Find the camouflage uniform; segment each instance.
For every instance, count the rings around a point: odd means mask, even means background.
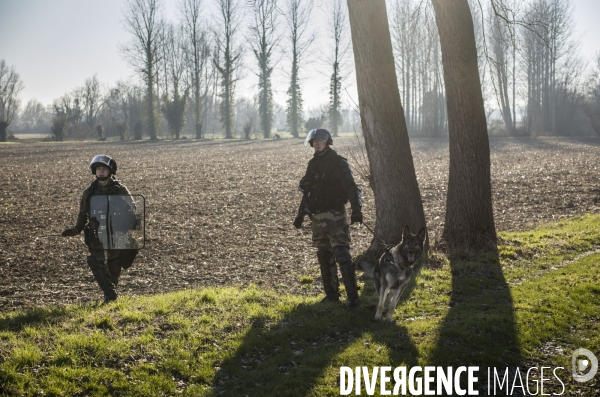
[[[331,210],[324,212],[313,214],[311,217],[312,222],[311,227],[312,232],[313,246],[318,248],[329,249],[339,246],[349,247],[351,240],[345,207],[341,210]]]
[[[95,195],[130,195],[129,191],[124,185],[120,184],[118,180],[111,178],[106,186],[101,187],[96,179],[83,193],[81,199],[79,212],[76,224],[74,228],[79,233],[83,230],[85,234],[85,240],[91,254],[87,258],[87,263],[96,281],[104,293],[105,300],[115,300],[117,295],[115,291],[122,268],[121,261],[123,253],[121,250],[105,250],[98,247],[94,240],[93,234],[90,229],[89,218],[91,197]]]
[[[320,152],[315,152],[314,158],[309,161],[306,173],[300,183],[300,188],[304,193],[294,225],[299,228],[305,215],[309,214],[312,221],[311,225],[313,246],[317,247],[317,254],[326,295],[324,300],[333,301],[339,301],[339,282],[336,265],[336,260],[339,265],[348,298],[349,306],[355,306],[359,304],[355,272],[349,249],[351,240],[345,205],[350,200],[352,211],[352,221],[362,222],[360,189],[356,185],[347,160],[338,155],[332,148],[328,147]]]

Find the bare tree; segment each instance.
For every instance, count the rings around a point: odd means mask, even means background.
[[[528,16],[527,24],[523,30],[523,37],[525,50],[523,67],[526,71],[527,87],[527,108],[526,121],[529,132],[549,132],[553,135],[557,133],[556,124],[556,116],[558,97],[559,93],[557,83],[561,81],[561,75],[566,76],[570,73],[569,66],[573,58],[575,44],[571,39],[573,28],[571,16],[572,10],[572,3],[567,0],[537,0],[532,2],[526,12]]]
[[[65,137],[71,137],[75,136],[79,129],[80,125],[84,119],[85,112],[83,106],[83,88],[78,88],[69,93],[68,93],[59,98],[54,100],[52,106],[55,115],[52,121],[52,126],[51,130],[56,141],[63,141]],[[89,125],[87,129],[88,133],[90,130]]]
[[[342,74],[342,63],[350,45],[345,39],[347,34],[348,22],[346,11],[346,6],[342,0],[332,0],[330,7],[328,26],[331,37],[333,39],[332,56],[330,63],[332,70],[330,81],[329,119],[331,131],[334,137],[338,136],[339,126],[342,120],[340,112],[341,106]]]
[[[590,84],[588,85],[584,107],[584,111],[589,120],[591,129],[596,135],[600,136],[600,54],[597,54],[595,69],[590,79]]]
[[[155,92],[155,88],[159,58],[161,31],[163,23],[161,14],[162,4],[159,0],[128,0],[125,7],[125,29],[134,36],[127,46],[123,47],[123,51],[127,59],[137,72],[141,74],[146,84],[146,112],[147,128],[151,139],[157,139],[158,133],[158,114],[156,104],[157,96]]]
[[[216,27],[216,54],[214,61],[220,77],[220,96],[221,100],[220,109],[221,121],[225,134],[225,138],[229,139],[233,138],[233,134],[234,128],[233,121],[235,98],[235,85],[239,78],[238,73],[244,48],[238,41],[238,36],[242,21],[242,12],[238,0],[216,0],[219,13],[219,20]]]
[[[299,75],[300,70],[304,57],[315,38],[314,32],[312,33],[308,32],[308,28],[311,17],[313,2],[312,0],[303,1],[301,0],[288,0],[286,14],[288,30],[288,36],[291,52],[291,61],[290,84],[287,92],[288,96],[286,112],[287,114],[287,123],[293,137],[298,138],[300,135],[299,131],[303,122],[303,101],[300,83],[301,79]]]
[[[187,98],[189,89],[183,87],[185,81],[186,59],[183,27],[176,28],[172,23],[165,27],[164,53],[163,57],[165,65],[166,74],[164,78],[165,86],[163,97],[163,103],[161,109],[169,125],[171,132],[175,139],[179,139],[185,124],[185,120],[184,116]]]
[[[0,142],[6,142],[8,135],[8,127],[11,123],[18,112],[20,104],[19,94],[23,90],[24,86],[14,66],[9,67],[3,58],[0,62]]]
[[[419,92],[418,87],[421,82],[419,78],[419,69],[417,63],[417,58],[423,51],[423,42],[425,39],[420,28],[422,25],[422,11],[420,5],[413,6],[412,0],[398,0],[393,3],[392,14],[392,36],[394,40],[396,51],[397,68],[400,76],[399,83],[401,96],[406,118],[407,127],[409,131],[415,128],[417,115],[417,111],[412,108],[419,108],[417,96]]]
[[[34,133],[47,133],[50,122],[50,115],[44,105],[36,99],[30,99],[27,103],[22,111],[15,120],[16,128],[27,133],[31,132]]]
[[[270,138],[272,126],[273,114],[272,73],[275,64],[272,59],[273,53],[280,40],[280,36],[277,30],[278,25],[277,20],[277,5],[276,0],[252,0],[251,3],[253,11],[254,20],[250,28],[251,33],[249,43],[256,59],[258,63],[259,91],[259,109],[260,125],[264,138]]]
[[[496,235],[491,196],[490,155],[487,126],[477,60],[477,51],[472,16],[467,0],[432,0],[440,37],[448,111],[450,165],[445,223],[442,238],[447,242],[450,252],[458,252],[465,249],[477,249],[489,247],[490,243],[495,245]]]
[[[86,79],[82,91],[85,122],[91,127],[95,125],[97,117],[101,109],[103,101],[103,95],[101,90],[101,86],[95,74],[93,77]]]
[[[203,139],[203,105],[202,84],[203,76],[209,60],[210,54],[207,31],[201,27],[202,23],[201,18],[202,4],[203,0],[182,0],[181,11],[183,17],[183,21],[188,38],[187,43],[189,48],[186,52],[188,59],[188,68],[190,73],[194,104],[195,132],[196,139]]]
[[[392,39],[396,62],[396,68],[400,93],[405,112],[406,120],[409,134],[420,134],[428,136],[440,136],[444,133],[445,119],[445,99],[443,93],[442,71],[441,67],[439,39],[431,5],[418,0],[395,0],[391,6],[390,23]]]
[[[251,98],[241,97],[236,102],[235,107],[236,105],[237,132],[242,134],[245,139],[250,139],[253,130],[257,130],[259,118],[259,111],[256,103],[258,98]]]
[[[126,133],[128,132],[128,125],[125,119],[125,109],[123,105],[124,99],[124,95],[119,88],[120,82],[116,86],[109,89],[106,95],[102,109],[98,117],[101,125],[105,126],[105,133],[106,137],[116,134],[120,136],[121,140],[125,140]]]
[[[142,138],[141,134],[142,130],[142,116],[144,104],[144,88],[128,82],[119,81],[112,91],[113,101],[115,109],[115,115],[119,124],[117,128],[122,139],[125,139],[127,131],[133,132],[133,139],[138,140]]]
[[[511,135],[516,135],[516,124],[513,115],[511,103],[510,90],[510,75],[509,60],[510,48],[514,41],[510,40],[511,31],[509,31],[510,25],[508,25],[498,16],[493,14],[491,18],[490,30],[490,39],[492,52],[491,65],[492,76],[495,76],[494,87],[502,116],[505,124],[506,131]]]
[[[370,169],[370,184],[373,190],[376,206],[376,223],[375,232],[390,244],[396,244],[401,240],[403,228],[408,224],[414,231],[425,225],[424,213],[410,148],[406,123],[398,89],[385,1],[381,0],[364,1],[360,0],[348,0],[348,5],[355,62],[361,120]],[[368,251],[375,254],[380,253],[384,247],[374,238]]]

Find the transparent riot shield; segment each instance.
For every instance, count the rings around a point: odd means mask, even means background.
[[[145,242],[145,201],[143,196],[139,195],[122,196],[116,195],[95,195],[90,198],[89,230],[90,248],[94,249],[115,250],[129,250],[134,249],[138,250],[144,248]]]

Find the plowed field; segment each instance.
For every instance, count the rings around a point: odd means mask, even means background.
[[[299,294],[318,294],[322,292],[316,258],[310,244],[310,230],[307,224],[300,232],[292,224],[301,197],[296,186],[312,153],[300,140],[277,141],[237,140],[130,142],[9,144],[0,147],[0,311],[44,305],[60,305],[97,300],[102,296],[85,262],[87,250],[82,237],[61,238],[60,231],[75,224],[81,192],[94,180],[87,168],[90,160],[95,154],[108,154],[117,160],[119,180],[133,193],[143,195],[146,200],[146,245],[131,268],[122,274],[118,294],[150,294],[194,287],[253,284]],[[519,230],[535,224],[600,211],[600,139],[539,138],[523,139],[496,138],[491,140],[493,196],[496,224],[499,230]],[[411,144],[430,234],[434,240],[443,228],[448,166],[448,140],[412,139]],[[372,226],[374,215],[372,194],[360,175],[366,167],[357,151],[357,138],[337,138],[334,147],[348,158],[363,189],[365,221]],[[352,226],[352,254],[366,250],[372,237],[363,226]],[[300,278],[310,275],[316,282],[302,285]]]

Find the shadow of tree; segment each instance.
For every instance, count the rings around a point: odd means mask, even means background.
[[[455,369],[460,366],[479,366],[478,383],[479,389],[487,391],[487,368],[496,368],[504,374],[506,367],[514,368],[522,363],[517,333],[513,301],[508,285],[504,277],[497,253],[477,258],[474,262],[451,259],[450,264],[452,275],[452,287],[449,310],[439,329],[439,336],[428,365],[445,367],[450,365]]]
[[[405,327],[398,324],[374,320],[374,296],[372,288],[362,288],[361,293],[361,308],[351,310],[344,304],[327,303],[303,304],[297,306],[276,323],[265,317],[255,318],[249,330],[243,337],[242,343],[233,355],[223,361],[214,381],[213,390],[215,395],[268,396],[300,396],[329,394],[336,389],[334,396],[339,394],[339,367],[363,365],[358,358],[344,352],[351,344],[360,343],[375,355],[381,345],[386,346],[389,352],[387,361],[377,364],[395,367],[416,365],[418,353]],[[331,369],[338,374],[338,383],[325,385],[329,392],[314,389],[316,385]]]
[[[26,327],[52,322],[55,320],[62,320],[68,315],[68,309],[61,307],[54,307],[50,308],[33,308],[18,312],[5,314],[0,319],[0,331],[5,331],[18,332],[22,330]]]

